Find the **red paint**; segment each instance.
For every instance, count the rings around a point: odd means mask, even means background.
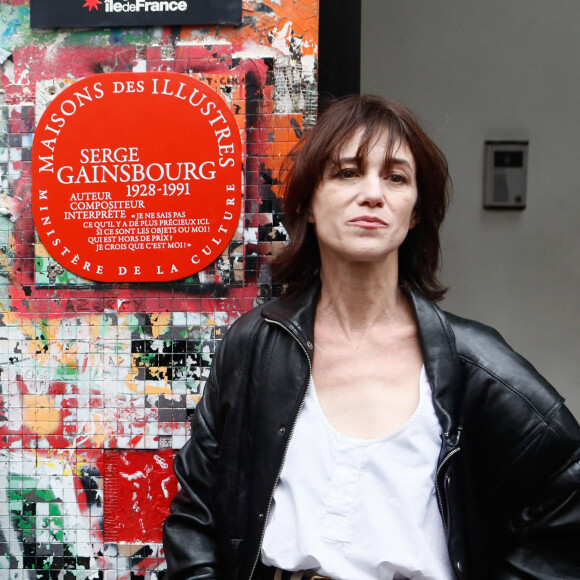
[[[111,451],[105,450],[104,491],[105,500],[104,507],[104,542],[123,542],[132,543],[161,542],[162,525],[169,512],[170,501],[177,492],[177,482],[172,469],[175,451],[171,449],[155,451],[139,451],[135,450]]]

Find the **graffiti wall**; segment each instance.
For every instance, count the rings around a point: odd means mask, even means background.
[[[241,26],[53,30],[31,30],[28,0],[4,0],[0,5],[0,579],[162,578],[164,566],[160,528],[177,485],[172,473],[173,455],[188,438],[188,418],[201,394],[215,350],[229,323],[272,292],[267,266],[268,258],[285,239],[277,188],[277,172],[283,157],[316,115],[317,4],[300,0],[244,0]],[[104,284],[77,277],[51,258],[38,239],[31,215],[31,150],[36,125],[50,100],[71,83],[99,72],[175,71],[201,79],[227,102],[239,123],[244,151],[243,210],[235,236],[215,263],[187,279],[157,284]]]

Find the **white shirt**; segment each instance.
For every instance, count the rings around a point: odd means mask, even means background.
[[[336,580],[389,580],[409,578],[413,580],[445,580],[454,578],[449,561],[442,520],[438,511],[434,480],[440,445],[440,427],[433,408],[430,385],[423,367],[420,379],[420,401],[412,417],[400,428],[389,435],[369,440],[343,435],[328,422],[319,403],[312,379],[294,430],[269,514],[261,555],[263,563],[287,570],[313,569]]]

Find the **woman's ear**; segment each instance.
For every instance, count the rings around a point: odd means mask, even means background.
[[[412,229],[419,223],[420,219],[415,208],[413,210],[410,221],[409,228],[410,229]]]

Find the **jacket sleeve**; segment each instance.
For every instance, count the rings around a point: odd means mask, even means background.
[[[580,428],[566,407],[562,405],[555,418],[538,437],[526,462],[530,465],[536,464],[537,474],[542,472],[541,463],[548,463],[546,453],[559,456],[565,448],[569,453],[562,467],[546,478],[540,477],[537,485],[532,485],[533,492],[508,520],[508,532],[501,560],[491,578],[498,580],[571,580],[580,578]]]
[[[217,477],[219,451],[218,418],[218,406],[219,392],[214,361],[209,379],[191,421],[192,430],[190,439],[178,453],[174,462],[174,471],[182,487],[172,502],[170,513],[164,524],[163,540],[167,569],[164,580],[214,579],[223,578],[220,569],[218,554],[217,529],[213,504],[213,493]]]
[[[463,428],[463,453],[456,453],[464,480],[459,477],[452,478],[449,484],[463,503],[462,507],[451,505],[466,518],[454,530],[450,525],[450,552],[454,546],[467,546],[468,552],[464,556],[457,547],[452,555],[459,577],[492,580],[579,580],[580,573],[580,426],[565,405],[563,398],[529,362],[514,351],[494,329],[469,320],[448,314],[461,367],[462,399],[459,415]],[[469,572],[462,576],[461,557],[465,558]]]

